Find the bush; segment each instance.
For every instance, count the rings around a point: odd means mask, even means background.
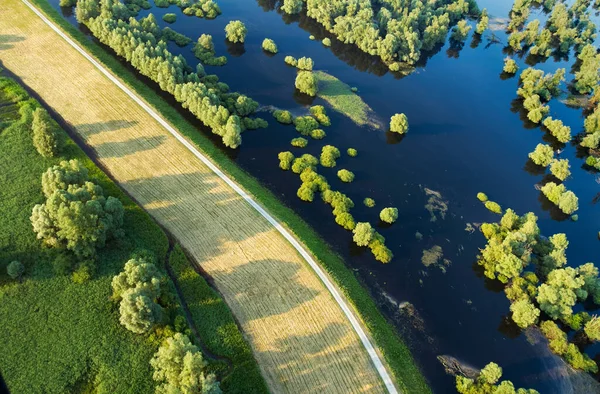
[[[215,51],[212,36],[208,34],[202,34],[198,39],[196,43],[193,48],[193,51],[196,57],[204,64],[214,66],[224,66],[227,62],[227,58],[224,56],[215,57]],[[203,71],[198,74],[200,75],[204,75]],[[224,91],[227,92],[228,89]]]
[[[20,278],[23,274],[25,270],[25,269],[22,263],[18,261],[13,261],[7,265],[7,273],[12,279],[16,279]]]
[[[356,157],[358,153],[356,149],[352,148],[348,148],[347,151],[348,156],[352,157]]]
[[[540,314],[540,310],[533,305],[527,298],[522,298],[511,304],[510,309],[512,313],[512,318],[515,323],[521,328],[526,328],[533,325],[537,323]]]
[[[571,131],[570,127],[564,125],[562,121],[558,120],[553,120],[552,117],[547,117],[549,118],[544,119],[543,124],[558,141],[564,143],[569,142],[571,138]]]
[[[502,214],[502,210],[500,205],[498,203],[491,201],[486,201],[484,204],[487,209],[494,213],[498,214]]]
[[[309,38],[311,40],[315,40],[315,36],[314,35],[310,35]]]
[[[291,145],[295,147],[299,147],[302,148],[306,147],[308,142],[305,138],[299,137],[297,138],[293,138],[291,141]]]
[[[317,158],[309,154],[303,154],[301,157],[294,159],[293,163],[291,168],[293,172],[297,174],[301,174],[304,170],[309,169],[314,169],[319,162]]]
[[[315,97],[318,91],[318,83],[317,79],[312,72],[308,71],[300,71],[297,76],[295,82],[295,86],[300,92]]]
[[[306,71],[312,71],[314,66],[314,62],[311,58],[307,57],[303,57],[299,58],[296,65],[298,69]]]
[[[313,117],[309,116],[299,116],[294,119],[294,123],[297,131],[303,135],[310,135],[311,132],[319,127],[318,123]]]
[[[320,157],[320,164],[324,167],[335,167],[336,163],[336,159],[340,158],[340,153],[339,149],[331,145],[327,145],[322,148],[322,151]]]
[[[364,199],[363,202],[364,205],[370,208],[374,207],[376,204],[375,205],[375,200],[371,198],[368,197]]]
[[[372,227],[369,222],[361,222],[357,223],[353,231],[353,241],[359,246],[368,246],[375,234],[375,230]]]
[[[297,67],[298,61],[297,59],[291,56],[286,56],[284,59],[285,63],[291,66],[296,67]]]
[[[380,219],[384,222],[391,224],[395,222],[397,220],[398,216],[398,209],[396,208],[389,207],[381,210],[380,215]]]
[[[163,317],[163,308],[155,302],[151,291],[145,288],[137,288],[128,290],[123,294],[119,309],[120,313],[120,323],[129,330],[135,333],[141,334],[150,331],[154,326],[162,321]]]
[[[326,126],[330,126],[331,123],[329,118],[326,114],[325,108],[321,105],[317,105],[310,107],[309,111],[312,115],[321,125]]]
[[[559,328],[553,321],[545,321],[540,324],[540,329],[544,336],[548,339],[549,343],[550,350],[554,353],[560,356],[566,353],[568,345],[566,333]]]
[[[552,162],[554,156],[554,152],[552,148],[548,145],[542,144],[538,144],[533,152],[529,153],[529,158],[536,164],[541,166],[546,167]]]
[[[164,15],[163,15],[162,19],[166,22],[169,23],[173,23],[175,22],[177,18],[176,14],[172,13],[168,13]]]
[[[41,156],[48,158],[56,156],[60,151],[62,144],[54,122],[46,110],[40,107],[38,107],[33,113],[32,129],[33,133],[33,145]]]
[[[600,319],[598,316],[594,316],[586,323],[584,327],[584,331],[588,338],[593,341],[597,342],[600,341]]]
[[[471,29],[471,26],[469,26],[467,21],[463,19],[463,20],[459,21],[456,26],[452,29],[452,33],[451,36],[452,40],[459,42],[461,42],[465,40],[468,34]]]
[[[553,159],[550,165],[550,172],[557,178],[562,181],[563,181],[571,175],[569,162],[568,159],[559,159],[561,160]]]
[[[390,131],[395,132],[401,134],[403,134],[407,132],[409,127],[407,118],[405,114],[396,114],[391,117],[390,124]]]
[[[243,22],[238,20],[234,20],[236,21],[231,21],[226,25],[225,30],[227,40],[233,43],[244,43],[247,34],[247,30]]]
[[[291,167],[294,160],[294,156],[291,152],[287,151],[285,152],[280,152],[278,155],[279,161],[280,159],[279,167],[284,170],[289,170]]]
[[[351,171],[344,169],[342,169],[337,172],[337,174],[338,178],[344,182],[352,182],[354,179],[354,173],[351,172]]]
[[[274,110],[273,115],[277,121],[283,124],[291,124],[293,121],[293,117],[291,113],[289,111],[285,110]]]
[[[486,194],[481,192],[480,192],[478,193],[477,194],[477,198],[480,200],[478,201],[484,202],[488,201],[488,198]]]
[[[503,71],[508,74],[514,74],[518,71],[518,67],[516,61],[508,57],[504,59],[504,64]]]
[[[311,139],[312,138],[318,140],[325,138],[326,134],[324,130],[320,129],[315,129],[310,132]]]
[[[275,54],[279,51],[278,50],[277,46],[273,40],[268,38],[265,38],[262,43],[262,49],[268,52]]]
[[[557,185],[553,182],[549,182],[541,188],[542,193],[553,203],[558,206],[561,211],[568,215],[570,215],[575,212],[578,208],[578,199],[575,194],[571,191],[567,191],[565,186],[563,184]]]
[[[327,47],[331,46],[331,40],[327,37],[322,40],[322,44]]]

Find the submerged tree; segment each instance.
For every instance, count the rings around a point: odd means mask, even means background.
[[[225,27],[226,39],[233,43],[244,43],[247,32],[246,25],[245,27],[244,23],[238,20],[234,20],[229,22]]]
[[[390,124],[390,131],[395,132],[401,134],[405,134],[408,130],[409,125],[408,124],[408,120],[406,115],[402,113],[398,114],[396,114],[391,117]]]
[[[317,79],[313,73],[309,71],[299,71],[295,81],[295,87],[301,92],[306,94],[310,96],[316,96],[318,91],[318,83]]]

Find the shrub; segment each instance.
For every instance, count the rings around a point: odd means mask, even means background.
[[[322,40],[322,44],[327,47],[331,46],[331,40],[327,37]]]
[[[597,342],[600,341],[600,319],[598,316],[594,316],[585,324],[584,329],[584,331],[588,338],[593,341]]]
[[[358,92],[358,88],[356,87],[351,87],[351,91],[354,93],[357,93]]]
[[[284,59],[285,63],[291,66],[296,67],[297,67],[298,61],[297,59],[291,56],[286,56]]]
[[[544,119],[543,124],[558,141],[564,143],[569,142],[571,138],[571,131],[570,127],[564,125],[562,121],[558,120],[553,120],[552,117],[547,117],[549,118]]]
[[[124,327],[133,332],[141,334],[150,331],[154,326],[162,321],[163,315],[163,308],[155,302],[153,295],[148,289],[143,288],[129,289],[123,294],[119,309],[120,313],[120,322]]]
[[[494,213],[498,214],[502,214],[502,210],[500,205],[498,203],[491,201],[486,201],[484,204],[487,209]]]
[[[262,49],[268,52],[275,54],[279,51],[278,50],[277,46],[273,40],[268,38],[265,38],[262,43]]]
[[[320,159],[320,164],[324,167],[335,167],[336,163],[336,159],[340,157],[339,149],[331,145],[327,145],[322,148]]]
[[[395,132],[401,134],[403,134],[407,132],[409,127],[407,118],[405,114],[396,114],[391,117],[390,124],[390,131]]]
[[[326,134],[324,130],[320,129],[315,129],[310,132],[311,139],[312,138],[318,140],[325,138]]]
[[[559,328],[553,321],[545,321],[540,324],[540,329],[543,334],[548,340],[551,351],[558,355],[562,355],[566,353],[568,345],[566,333]]]
[[[351,172],[351,171],[344,169],[342,169],[337,172],[337,174],[338,178],[344,182],[352,182],[354,179],[354,173]]]
[[[299,58],[296,65],[298,69],[306,71],[312,71],[314,66],[314,62],[311,58],[307,57],[303,57]]]
[[[510,309],[512,313],[512,319],[518,326],[522,328],[526,328],[533,325],[537,323],[540,314],[540,310],[533,305],[527,298],[522,298],[511,304]]]
[[[395,222],[397,220],[398,216],[398,209],[396,208],[389,207],[387,208],[382,209],[379,216],[382,221],[390,224]]]
[[[600,132],[594,132],[585,136],[584,137],[581,142],[580,145],[584,147],[593,149],[597,149],[600,144]]]
[[[164,15],[163,15],[162,19],[166,22],[169,23],[173,23],[175,22],[177,18],[176,14],[172,13],[168,13]]]
[[[550,165],[550,172],[557,178],[562,181],[569,177],[571,173],[570,171],[570,167],[568,159],[559,159],[561,160],[553,159]]]
[[[161,283],[164,279],[164,275],[160,272],[155,264],[155,260],[153,256],[145,252],[133,257],[127,261],[122,272],[113,277],[111,282],[112,292],[112,299],[117,300],[122,299],[124,293],[132,289],[146,289],[152,296],[152,298],[158,298],[161,292]]]
[[[553,182],[549,182],[541,188],[542,193],[553,203],[558,206],[560,210],[569,215],[575,212],[578,208],[578,199],[575,194],[571,191],[567,191],[565,186],[563,184],[557,185]]]
[[[247,30],[243,22],[238,20],[234,20],[236,21],[231,21],[226,25],[225,30],[227,40],[233,43],[244,43],[247,34]]]
[[[291,152],[287,151],[285,152],[280,152],[278,155],[279,161],[280,159],[279,167],[284,170],[289,170],[291,167],[294,160],[294,156]]]
[[[319,162],[317,158],[309,154],[304,154],[298,158],[294,159],[293,163],[291,168],[293,172],[297,174],[301,174],[305,170],[309,168],[314,169]]]
[[[533,152],[529,153],[529,158],[536,164],[541,166],[546,167],[552,162],[554,156],[554,152],[552,148],[548,145],[542,144],[538,144]]]
[[[503,71],[508,74],[514,74],[518,71],[518,67],[516,62],[515,60],[508,57],[504,59],[504,64]]]
[[[311,40],[315,40],[315,36],[314,35],[310,35],[309,38]]]
[[[60,138],[55,125],[52,119],[46,110],[40,107],[33,111],[32,132],[33,130],[33,144],[40,155],[47,158],[56,156],[59,152],[62,146]]]
[[[291,15],[293,14],[297,14],[302,10],[303,2],[302,0],[284,0],[282,3],[281,9],[286,13]]]
[[[310,96],[316,96],[318,89],[318,83],[317,79],[312,72],[308,71],[300,71],[297,76],[295,82],[295,87],[302,93],[304,93]]]
[[[297,131],[303,135],[310,135],[311,132],[319,127],[318,123],[313,117],[309,116],[299,116],[294,119],[294,123]]]
[[[326,114],[325,108],[321,105],[317,105],[310,107],[309,111],[312,115],[321,125],[326,126],[330,126],[331,123],[329,118]]]
[[[477,198],[480,200],[478,201],[484,202],[488,201],[488,198],[486,194],[481,192],[480,192],[478,193],[477,194]]]
[[[598,367],[595,361],[591,359],[587,354],[581,352],[575,344],[569,343],[567,348],[567,352],[563,355],[565,359],[573,368],[582,370],[586,372],[596,373],[598,371]]]
[[[372,227],[369,222],[360,222],[356,224],[356,225],[353,231],[353,241],[359,246],[368,246],[369,243],[373,238],[375,231]]]
[[[18,261],[13,261],[7,265],[7,273],[12,279],[16,279],[20,278],[23,274],[25,270],[25,269],[22,263]]]
[[[375,205],[375,200],[371,198],[368,197],[364,199],[363,202],[364,205],[370,208],[374,207],[376,204]]]
[[[468,34],[471,29],[471,26],[469,26],[467,21],[463,19],[463,20],[459,21],[456,26],[452,29],[452,32],[451,37],[454,41],[461,42],[465,40]]]
[[[293,117],[291,113],[289,111],[285,110],[274,110],[273,115],[277,121],[283,124],[291,124],[293,121]]]
[[[208,34],[202,34],[198,39],[196,43],[193,48],[194,55],[204,64],[214,66],[221,66],[227,64],[227,58],[224,56],[215,57],[215,51],[212,36]],[[204,71],[198,74],[203,75]],[[224,91],[227,92],[228,89]]]
[[[295,147],[298,147],[303,148],[307,146],[308,142],[305,138],[299,137],[297,138],[293,138],[291,141],[291,145]]]
[[[346,212],[342,212],[335,216],[335,222],[339,225],[348,230],[352,230],[354,229],[356,225],[353,217],[350,213]]]
[[[347,151],[348,156],[352,157],[356,157],[358,153],[356,149],[352,148],[348,148]]]

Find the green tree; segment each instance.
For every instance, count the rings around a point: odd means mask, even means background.
[[[340,157],[340,153],[339,149],[334,146],[330,145],[325,145],[322,149],[320,157],[320,164],[324,167],[329,167],[331,168],[336,166],[336,160]]]
[[[588,338],[593,341],[597,342],[600,341],[600,319],[598,316],[594,316],[585,324],[584,329],[584,331]]]
[[[298,61],[297,59],[291,56],[286,56],[284,59],[285,63],[291,66],[296,67],[297,67]]]
[[[522,328],[526,328],[533,325],[537,323],[540,314],[540,310],[526,298],[522,298],[511,304],[510,309],[512,313],[512,319],[518,326]]]
[[[478,200],[485,203],[487,200],[488,202],[488,196],[484,193],[480,192],[476,194],[478,195],[477,196]]]
[[[267,38],[265,38],[262,43],[262,49],[268,52],[275,54],[279,51],[278,50],[276,43],[271,39]]]
[[[548,145],[539,143],[533,152],[529,153],[529,158],[536,164],[541,166],[546,167],[552,163],[554,155],[553,149]]]
[[[318,91],[318,83],[317,79],[311,71],[300,71],[297,75],[295,82],[295,87],[302,93],[304,93],[310,96],[316,96]]]
[[[507,56],[504,60],[504,64],[503,71],[508,74],[514,74],[518,71],[518,67],[516,62],[515,60],[508,57]]]
[[[497,203],[492,201],[486,201],[484,204],[487,209],[494,213],[498,214],[502,214],[502,210],[501,206]]]
[[[20,278],[23,274],[25,270],[25,269],[22,263],[18,261],[13,261],[7,265],[7,273],[12,279],[16,279]]]
[[[289,111],[285,110],[274,110],[273,115],[277,121],[283,124],[291,124],[293,121],[293,117],[291,113]]]
[[[312,71],[314,66],[314,62],[311,58],[307,57],[302,57],[297,60],[297,64],[296,66],[299,70],[308,71]]]
[[[342,169],[337,172],[337,174],[338,178],[344,182],[352,182],[354,179],[354,173],[345,169]]]
[[[159,297],[161,293],[161,284],[164,279],[164,275],[160,272],[155,264],[155,260],[150,255],[142,255],[130,259],[126,263],[122,272],[113,277],[111,284],[113,292],[112,298],[116,300],[120,300],[125,292],[132,289],[143,289],[154,299]]]
[[[154,296],[149,290],[142,288],[135,288],[125,291],[122,295],[122,299],[120,303],[120,322],[124,327],[133,332],[139,334],[148,332],[157,324],[161,322],[163,317],[163,308],[154,301]]]
[[[570,169],[570,165],[568,159],[559,159],[561,160],[553,159],[550,165],[550,172],[557,178],[562,181],[563,181],[571,175]]]
[[[307,146],[308,142],[305,138],[299,137],[297,138],[293,138],[291,141],[291,145],[295,147],[298,147],[303,148]]]
[[[571,137],[571,131],[570,127],[564,125],[562,121],[558,120],[553,120],[552,117],[547,117],[549,118],[544,119],[543,123],[548,129],[553,136],[560,142],[565,143],[570,141]]]
[[[281,10],[283,11],[287,14],[297,14],[302,10],[303,2],[302,0],[283,0],[283,5],[282,3]]]
[[[353,241],[359,246],[368,246],[375,234],[375,230],[372,227],[369,222],[360,222],[356,224],[356,225],[353,231]]]
[[[368,197],[364,199],[363,202],[364,205],[370,208],[374,207],[376,204],[374,199]]]
[[[56,156],[60,152],[62,145],[58,132],[53,120],[45,109],[38,107],[33,112],[32,130],[33,132],[33,144],[40,155],[47,158]]]
[[[393,223],[397,220],[398,216],[398,208],[388,207],[383,209],[382,209],[379,216],[382,221],[388,223]]]
[[[42,189],[46,197],[50,197],[56,190],[67,190],[70,185],[82,185],[88,181],[88,170],[77,160],[71,160],[69,161],[61,161],[59,164],[49,168],[42,176]]]
[[[293,154],[291,152],[287,151],[285,152],[280,152],[278,155],[279,161],[280,159],[279,167],[284,170],[288,170],[290,169],[295,158]]]
[[[229,22],[225,27],[226,39],[233,43],[244,43],[247,33],[247,29],[243,22],[238,20],[234,20]]]
[[[572,313],[572,308],[576,303],[578,297],[584,298],[588,296],[582,288],[585,283],[583,278],[579,276],[576,270],[570,267],[565,268],[556,269],[549,273],[546,282],[542,284],[538,287],[538,294],[536,298],[542,311],[546,313],[555,320],[562,317],[569,317]]]
[[[488,10],[484,8],[481,13],[479,21],[476,26],[476,32],[477,34],[482,35],[484,31],[488,28],[489,21],[489,17],[487,11]]]
[[[403,134],[407,132],[409,127],[408,122],[407,116],[405,114],[401,113],[402,114],[396,114],[391,117],[390,122],[390,131],[395,132],[401,134]]]
[[[348,148],[347,151],[348,156],[352,157],[356,157],[358,153],[356,149],[352,148]]]
[[[462,19],[464,20],[459,21],[456,26],[452,29],[452,33],[451,36],[452,40],[459,42],[463,42],[466,38],[468,34],[471,29],[471,27],[466,20]]]

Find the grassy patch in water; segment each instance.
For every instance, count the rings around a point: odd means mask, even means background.
[[[381,126],[376,122],[372,120],[372,109],[363,101],[361,97],[352,91],[351,87],[332,75],[322,71],[316,71],[315,75],[318,81],[319,90],[317,95],[329,103],[334,110],[343,114],[348,117],[355,123],[360,126],[367,125],[379,129]]]

